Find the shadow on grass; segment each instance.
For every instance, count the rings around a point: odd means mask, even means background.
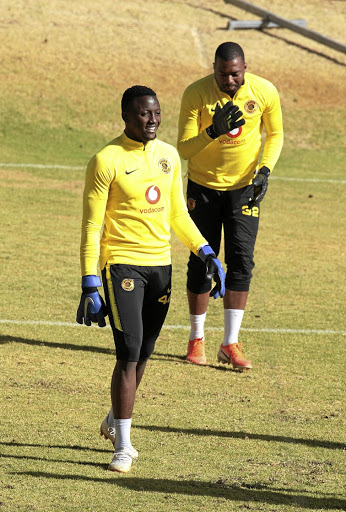
[[[102,348],[98,346],[80,345],[68,343],[50,342],[6,335],[0,335],[0,344],[13,343],[20,343],[28,345],[51,348],[56,348],[70,350],[82,351],[99,353],[112,355],[115,356],[115,349]],[[187,363],[185,355],[183,356],[172,354],[165,354],[154,351],[154,352],[150,359],[153,360],[162,360],[174,362],[181,362],[185,364],[191,364]],[[205,367],[211,368],[220,371],[231,371],[237,373],[243,373],[238,370],[235,370],[227,365],[228,367],[215,365],[205,365]]]
[[[221,431],[197,429],[181,429],[173,427],[167,427],[151,425],[150,426],[144,425],[133,425],[133,428],[170,433],[181,433],[191,435],[226,437],[237,439],[251,439],[263,441],[299,444],[313,447],[346,450],[346,444],[337,442],[319,440],[299,438],[262,434],[255,434],[241,431],[237,432],[231,431]]]
[[[55,445],[49,444],[29,443],[25,443],[14,441],[0,442],[0,446],[21,447],[45,448],[54,449],[62,449],[80,451],[89,451],[101,453],[109,453],[111,450],[94,448],[88,446],[72,445]]]
[[[35,346],[51,348],[57,349],[55,348],[70,350],[92,352],[112,355],[115,356],[115,349],[105,348],[97,346],[82,345],[67,343],[37,340],[7,335],[0,335],[0,344],[13,343],[18,343]],[[153,360],[162,360],[186,363],[185,355],[183,356],[172,354],[165,354],[163,353],[155,352],[151,358]],[[207,367],[223,371],[227,370],[239,373],[239,371],[224,367],[213,365],[205,365]],[[110,335],[110,340],[112,343],[112,338]]]
[[[185,364],[195,366],[193,363],[189,363],[186,359],[186,355],[177,355],[157,352],[156,349],[150,359],[153,360],[162,360],[176,362],[182,362]],[[205,368],[209,368],[214,369],[220,371],[230,371],[239,374],[246,374],[247,372],[243,372],[242,370],[236,369],[229,365],[221,364],[219,365],[207,364],[202,366]]]
[[[332,62],[340,66],[345,67],[345,64],[341,61],[325,53],[310,48],[302,44],[296,43],[298,42],[291,41],[287,38],[270,33],[270,29],[266,29],[268,30],[261,30],[259,31],[265,34],[265,35],[275,39],[283,42],[290,46],[293,46],[307,52],[308,53],[319,56]]]
[[[220,498],[235,502],[243,502],[266,503],[273,506],[278,505],[296,506],[310,510],[344,510],[346,501],[331,496],[321,497],[310,496],[300,493],[293,494],[289,491],[285,492],[280,492],[272,488],[261,485],[248,488],[251,486],[244,487],[237,485],[227,484],[221,480],[214,482],[204,482],[192,480],[185,480],[181,481],[177,480],[148,478],[136,478],[115,474],[107,478],[102,477],[98,478],[81,475],[63,475],[54,473],[28,471],[26,472],[12,472],[11,474],[16,475],[59,480],[86,481],[103,484],[110,484],[124,488],[136,492],[162,493],[166,495],[175,494]]]
[[[56,459],[49,457],[30,456],[26,455],[10,455],[6,454],[1,456],[4,458],[11,459],[26,460],[37,461],[49,464],[52,463],[77,464],[75,465],[89,466],[104,469],[108,467],[104,463],[100,463],[89,461],[72,460],[64,459]]]
[[[115,349],[106,348],[98,347],[100,346],[81,345],[66,343],[53,342],[37,340],[18,337],[6,335],[0,335],[0,344],[13,343],[19,343],[36,346],[52,348],[57,348],[71,350],[93,352],[107,354],[111,355],[115,355]]]
[[[250,29],[252,30],[256,30],[268,36],[283,42],[287,44],[298,48],[310,53],[326,59],[338,65],[345,67],[345,64],[341,61],[331,56],[326,53],[312,49],[304,45],[290,40],[282,36],[275,34],[270,33],[270,29]],[[238,21],[238,19],[223,12],[217,11],[209,7],[197,6],[187,3],[189,5],[195,9],[206,10],[204,11],[210,12],[219,16],[225,18],[229,21]],[[228,23],[226,28],[220,26],[219,30],[224,30],[230,33],[228,40],[231,41],[233,32],[228,30]],[[241,32],[242,33],[248,29],[243,29]]]

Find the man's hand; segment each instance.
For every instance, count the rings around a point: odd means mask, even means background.
[[[90,326],[92,322],[97,323],[100,328],[106,326],[105,318],[107,315],[107,308],[102,298],[97,290],[102,284],[99,276],[90,275],[82,277],[82,293],[79,306],[77,312],[76,320],[79,324],[83,324],[83,319],[86,326]]]
[[[215,253],[209,245],[207,245],[200,248],[198,255],[206,265],[207,269],[206,272],[206,276],[211,282],[213,277],[216,284],[209,294],[215,299],[219,297],[222,298],[225,294],[225,273],[220,262],[216,257]]]
[[[207,132],[210,137],[215,139],[221,135],[225,134],[245,124],[245,119],[239,119],[243,114],[236,105],[233,105],[232,101],[230,101],[221,108],[218,102],[216,106],[214,115],[212,119],[212,125],[207,128]]]
[[[267,191],[268,187],[268,178],[270,174],[270,170],[267,167],[263,166],[253,180],[252,179],[252,184],[254,188],[254,197],[249,200],[248,207],[251,208],[258,205],[262,200]]]

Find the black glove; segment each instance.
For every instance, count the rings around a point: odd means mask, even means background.
[[[245,124],[245,119],[239,119],[243,114],[235,104],[234,106],[231,100],[228,103],[221,108],[218,102],[216,105],[215,112],[212,120],[212,124],[206,130],[208,134],[211,138],[215,139],[221,135],[225,134]]]
[[[212,282],[213,277],[216,284],[210,293],[210,296],[216,298],[220,297],[222,298],[225,294],[225,273],[220,262],[216,257],[215,253],[209,245],[204,245],[206,246],[201,247],[198,253],[198,255],[206,265],[207,268],[206,273],[206,278]]]
[[[105,317],[107,316],[107,308],[102,298],[97,290],[97,287],[102,285],[99,276],[89,275],[82,277],[82,293],[79,306],[77,312],[76,320],[79,324],[83,324],[83,319],[86,326],[90,326],[91,322],[98,323],[99,327],[106,327]]]
[[[267,167],[263,166],[258,173],[254,178],[252,182],[254,193],[253,198],[249,199],[248,207],[251,208],[258,205],[262,200],[267,191],[268,187],[268,178],[270,174],[270,170]]]

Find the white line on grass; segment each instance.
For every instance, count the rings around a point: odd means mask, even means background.
[[[249,332],[266,332],[271,333],[294,334],[321,334],[325,335],[332,334],[340,334],[345,335],[346,331],[338,330],[330,330],[308,329],[285,329],[263,328],[241,328],[242,331]],[[77,323],[62,322],[25,320],[18,320],[0,319],[0,324],[30,325],[58,326],[69,327],[83,327]],[[188,330],[191,328],[186,325],[164,325],[163,329],[179,329]],[[206,327],[205,330],[212,331],[222,331],[224,327],[214,327]],[[93,327],[97,327],[95,324]],[[108,324],[106,327],[110,327]]]
[[[33,164],[27,163],[0,163],[0,167],[18,167],[27,168],[50,169],[54,169],[77,170],[84,170],[87,166],[78,166],[56,165]],[[317,178],[308,178],[288,177],[274,176],[269,179],[274,180],[291,181],[296,182],[331,183],[346,184],[346,180],[329,179]]]
[[[202,50],[204,50],[204,46],[202,43],[200,35],[197,29],[191,26],[190,31],[191,35],[193,40],[194,40],[196,51],[199,57],[200,64],[205,68],[209,68],[209,62],[207,58],[206,53]]]
[[[273,180],[291,181],[296,182],[300,182],[327,183],[331,183],[346,184],[346,180],[327,179],[319,178],[307,178],[289,177],[271,176],[270,179]]]
[[[34,164],[26,163],[0,163],[0,166],[5,167],[17,167],[30,168],[51,169],[56,169],[75,170],[79,170],[84,169],[87,167],[85,166],[77,166],[55,165]]]

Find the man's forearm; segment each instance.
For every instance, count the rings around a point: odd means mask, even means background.
[[[178,140],[177,147],[179,154],[182,159],[187,160],[194,156],[207,147],[211,142],[212,144],[213,140],[207,133],[205,129],[197,135],[190,138],[182,138]]]

